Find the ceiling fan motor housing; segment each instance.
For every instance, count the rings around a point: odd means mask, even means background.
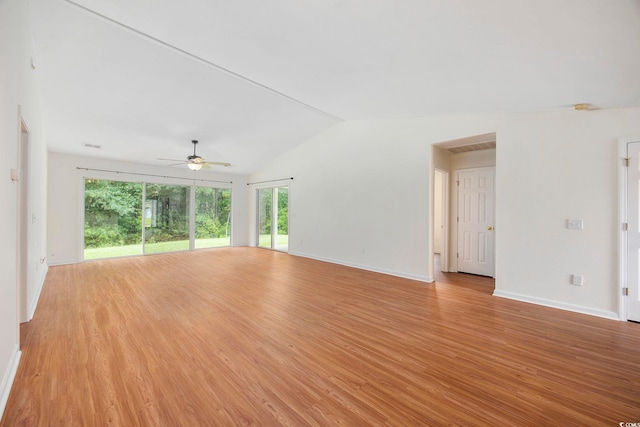
[[[203,161],[203,160],[200,156],[196,155],[196,145],[198,144],[198,140],[193,140],[190,142],[192,142],[194,149],[193,155],[188,156],[187,158],[189,163],[199,163]]]

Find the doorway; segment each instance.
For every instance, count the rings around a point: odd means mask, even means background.
[[[493,171],[491,187],[493,190],[495,181],[497,145],[497,136],[496,132],[478,135],[432,144],[431,157],[431,166],[433,183],[430,187],[431,195],[430,199],[433,205],[430,215],[431,247],[435,249],[429,252],[430,274],[433,274],[436,267],[437,240],[442,239],[447,248],[440,251],[439,262],[442,272],[468,272],[465,266],[459,268],[460,243],[459,234],[464,238],[465,231],[458,232],[459,195],[457,182],[459,172],[463,170],[482,168],[491,168]],[[445,182],[446,188],[443,198],[446,211],[443,223],[445,227],[444,238],[440,235],[436,211],[440,211],[437,193],[441,187],[440,179],[435,171],[446,174]],[[492,266],[489,273],[475,273],[495,276],[495,256],[494,245],[495,237],[492,238],[490,251],[482,256],[491,256]],[[484,230],[495,233],[495,227],[492,223],[486,225],[493,230]],[[467,242],[474,244],[471,236],[467,234]],[[490,204],[493,213],[494,206],[493,199]]]
[[[256,246],[286,252],[288,252],[289,230],[289,218],[288,214],[289,198],[289,186],[275,187],[261,188],[257,190],[257,237]]]

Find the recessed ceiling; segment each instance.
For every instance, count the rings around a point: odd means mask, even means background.
[[[41,84],[50,150],[162,165],[156,158],[184,158],[191,152],[191,139],[199,139],[198,154],[208,160],[231,162],[234,166],[223,171],[246,174],[258,170],[277,155],[344,120],[430,116],[444,114],[572,109],[575,103],[587,102],[597,108],[640,107],[640,2],[633,0],[542,0],[529,2],[453,0],[419,0],[398,2],[393,0],[261,1],[226,2],[214,1],[34,0],[30,2],[36,55],[34,61]],[[85,144],[103,146],[100,150],[85,149]]]

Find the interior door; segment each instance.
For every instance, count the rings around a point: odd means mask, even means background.
[[[640,142],[627,143],[627,156],[629,159],[629,166],[627,169],[627,219],[628,223],[627,242],[627,285],[628,289],[627,304],[627,320],[640,321],[640,276],[639,272],[640,256]]]
[[[487,276],[494,276],[494,167],[459,170],[457,178],[458,192],[457,238],[458,245],[457,250],[458,271]]]

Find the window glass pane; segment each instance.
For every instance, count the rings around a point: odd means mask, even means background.
[[[142,184],[126,182],[91,179],[85,179],[85,188],[84,197],[85,201],[84,216],[84,259],[91,259],[138,255],[142,254]]]
[[[288,187],[280,187],[275,189],[275,192],[277,196],[277,225],[274,248],[283,251],[288,251],[288,229],[289,225],[288,212],[288,201],[289,203]]]
[[[155,184],[146,184],[145,211],[145,242],[144,253],[153,253],[189,250],[189,200],[190,188],[186,186]]]
[[[231,190],[227,189],[203,187],[196,187],[195,193],[196,201],[195,226],[195,249],[225,246],[230,246],[231,242]]]
[[[258,189],[258,246],[261,247],[272,248],[271,220],[272,206],[271,202],[272,196],[272,188]]]

